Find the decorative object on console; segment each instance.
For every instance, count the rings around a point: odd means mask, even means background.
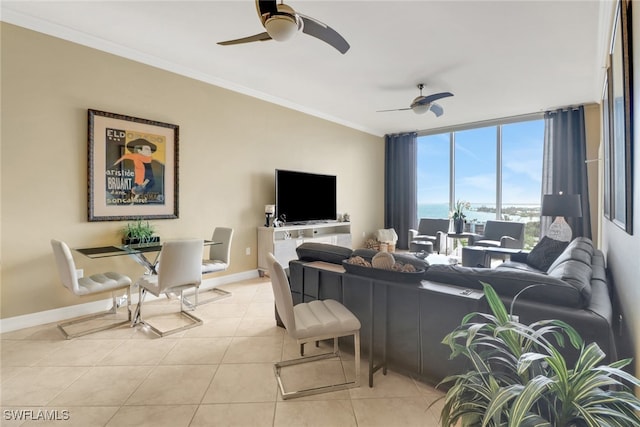
[[[149,223],[149,221],[144,222],[139,217],[136,221],[128,223],[122,231],[122,243],[126,245],[150,243],[156,243],[160,241],[160,236],[154,235],[155,231],[155,227]]]
[[[564,194],[560,191],[558,195],[548,194],[543,195],[542,208],[541,216],[552,216],[556,217],[554,221],[547,232],[547,236],[555,240],[570,242],[572,238],[572,229],[566,221],[565,217],[582,217],[581,198],[579,194]]]
[[[392,269],[393,265],[395,264],[395,260],[394,256],[390,253],[386,252],[380,252],[375,255],[372,259],[371,263],[372,267],[377,268],[389,270]]]
[[[274,215],[275,213],[275,205],[265,205],[265,217],[266,215],[265,223],[265,227],[269,227],[270,225],[269,223],[271,215]]]
[[[411,262],[404,262],[407,258],[401,258],[402,261],[396,259],[391,253],[385,252],[378,252],[369,261],[365,258],[366,254],[362,256],[353,254],[350,258],[342,261],[342,265],[347,273],[384,280],[396,281],[404,283],[417,283],[422,279],[428,264],[426,261],[418,261],[422,267],[419,267],[415,264]]]
[[[382,251],[394,252],[398,238],[397,234],[393,228],[387,229],[381,229],[377,230],[376,234],[376,238],[378,242],[380,242],[379,248]]]
[[[456,203],[455,208],[451,216],[454,222],[454,230],[456,234],[461,234],[464,230],[464,224],[466,216],[463,209],[470,209],[470,203],[459,200]]]

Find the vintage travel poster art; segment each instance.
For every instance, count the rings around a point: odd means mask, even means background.
[[[178,142],[178,126],[169,124],[93,110],[89,110],[89,200],[88,217],[90,221],[178,218],[177,162]]]

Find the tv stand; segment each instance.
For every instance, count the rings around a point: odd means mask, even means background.
[[[335,222],[319,222],[296,225],[291,223],[282,227],[258,227],[258,270],[261,277],[268,271],[267,255],[270,251],[283,267],[287,268],[290,260],[297,259],[296,248],[303,243],[308,242],[326,243],[351,248],[352,246],[351,226],[350,222]]]

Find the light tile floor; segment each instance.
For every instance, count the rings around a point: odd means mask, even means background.
[[[199,306],[195,313],[204,320],[204,325],[176,334],[160,338],[142,327],[131,328],[126,326],[67,341],[53,324],[1,334],[0,400],[2,409],[0,425],[5,426],[182,426],[325,426],[330,427],[353,426],[438,426],[440,402],[429,408],[430,404],[443,394],[421,382],[391,371],[385,376],[377,371],[373,389],[367,386],[367,359],[362,359],[361,387],[285,401],[280,397],[273,370],[274,361],[297,357],[297,346],[275,322],[273,296],[268,277],[221,286],[233,293],[231,297]],[[178,301],[162,299],[144,305],[146,315],[178,310]],[[321,376],[317,370],[309,369],[295,374],[294,381]],[[20,415],[34,418],[57,417],[58,421],[38,419],[23,421],[15,420]]]

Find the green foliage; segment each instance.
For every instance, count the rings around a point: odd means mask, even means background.
[[[524,249],[531,249],[538,243],[540,234],[540,221],[534,221],[525,223]]]
[[[455,207],[453,212],[451,216],[454,220],[463,219],[463,221],[466,217],[466,214],[464,214],[464,209],[470,209],[471,206],[469,202],[465,202],[460,200],[458,200],[455,205]]]
[[[465,316],[460,326],[446,336],[443,342],[451,347],[451,357],[463,356],[469,360],[471,368],[468,372],[445,378],[441,384],[450,384],[441,414],[441,425],[445,427],[453,426],[459,422],[462,427],[512,427],[516,426],[565,427],[633,426],[640,425],[640,399],[634,396],[629,386],[640,386],[639,380],[621,369],[632,361],[627,359],[606,365],[600,364],[606,354],[594,343],[585,345],[577,332],[566,323],[556,320],[539,321],[528,326],[512,320],[502,302],[491,286],[483,283],[485,295],[493,314],[472,313]],[[566,338],[580,353],[574,367],[570,369],[555,345],[564,346]]]
[[[141,218],[137,218],[134,222],[128,223],[126,227],[123,230],[123,237],[126,239],[137,239],[141,243],[149,243],[154,236],[155,230],[154,226],[147,221],[143,222]]]

